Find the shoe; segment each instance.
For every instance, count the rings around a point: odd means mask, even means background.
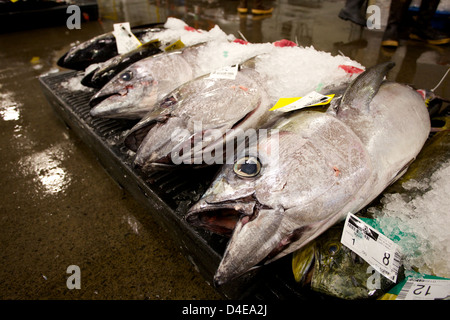
[[[399,42],[397,40],[387,39],[388,40],[383,40],[381,43],[382,46],[387,47],[397,47],[399,46]]]
[[[238,13],[240,13],[244,14],[248,13],[248,8],[244,7],[238,7],[237,9]]]
[[[399,45],[399,36],[398,25],[394,23],[390,23],[392,24],[388,24],[383,35],[381,45],[385,47],[398,47]]]
[[[264,7],[260,6],[262,7],[252,8],[252,14],[259,15],[264,15],[271,14],[273,12],[273,8],[268,8]]]
[[[423,31],[419,29],[413,30],[410,34],[410,39],[424,41],[430,44],[435,45],[441,45],[450,43],[450,37],[447,35],[439,31],[432,28],[428,28],[423,30]]]
[[[238,13],[242,13],[244,14],[248,13],[248,9],[247,0],[241,0],[239,4],[238,5],[237,9]]]

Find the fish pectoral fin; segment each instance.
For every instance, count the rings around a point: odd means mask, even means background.
[[[231,129],[235,129],[236,128],[241,124],[245,122],[257,109],[258,108],[254,108],[254,109],[248,112],[242,117],[237,121],[234,123]]]
[[[170,114],[160,114],[152,118],[150,115],[149,115],[139,122],[132,128],[130,130],[126,135],[123,140],[123,142],[127,148],[135,152],[136,152],[140,145],[143,141],[148,133],[153,127],[157,123],[161,124],[166,123],[171,116]]]
[[[410,165],[414,162],[415,158],[413,158],[405,164],[391,180],[388,185],[389,186],[396,182],[399,179],[406,173]]]
[[[386,62],[373,66],[362,73],[349,85],[342,98],[337,113],[341,112],[346,109],[353,109],[368,112],[370,103],[375,95],[376,95],[381,85],[385,81],[385,77],[390,69],[391,69],[395,66],[395,62]]]

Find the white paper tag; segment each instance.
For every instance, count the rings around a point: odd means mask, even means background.
[[[450,280],[442,279],[424,279],[410,278],[405,284],[395,300],[433,300],[450,299]]]
[[[328,95],[330,96],[323,95],[315,91],[312,91],[303,97],[295,98],[288,98],[280,99],[275,106],[270,109],[272,111],[277,110],[275,111],[288,112],[312,106],[323,105],[329,103],[334,96],[335,95]]]
[[[114,27],[113,35],[114,35],[116,39],[117,49],[119,54],[123,54],[131,51],[139,47],[141,43],[131,31],[130,25],[127,21],[126,23],[118,23],[113,25]]]
[[[238,67],[239,67],[237,64],[232,66],[227,66],[219,69],[211,73],[210,74],[209,78],[216,79],[227,79],[234,80],[236,77],[238,71]]]
[[[390,280],[396,282],[399,268],[401,264],[401,258],[400,247],[390,239],[371,227],[351,213],[349,213],[346,219],[341,239],[342,244],[343,244],[362,258],[381,274]]]

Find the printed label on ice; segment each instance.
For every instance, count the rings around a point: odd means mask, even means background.
[[[326,96],[314,91],[312,91],[303,97],[285,98],[280,98],[274,106],[269,111],[274,111],[289,112],[294,110],[298,110],[307,107],[309,107],[329,104],[335,94],[330,95],[326,95]]]
[[[141,43],[131,31],[129,23],[118,23],[113,25],[114,29],[113,34],[116,39],[117,49],[119,54],[123,54],[133,50],[139,47]]]
[[[450,299],[450,279],[422,279],[410,278],[403,287],[396,300],[437,300]]]
[[[399,246],[391,240],[371,227],[351,213],[349,213],[346,219],[342,235],[341,243],[360,256],[376,270],[390,280],[396,283],[398,270],[400,266],[401,255]]]
[[[227,66],[219,69],[215,71],[210,74],[209,78],[218,79],[227,79],[234,80],[236,77],[238,71],[238,67],[239,67],[237,64],[232,66]]]
[[[169,51],[173,51],[181,49],[185,47],[185,44],[179,39],[178,39],[164,48],[164,51],[169,52]]]

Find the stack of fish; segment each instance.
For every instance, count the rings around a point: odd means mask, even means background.
[[[297,46],[291,42],[255,44],[235,40],[233,36],[224,35],[218,27],[213,30],[223,36],[193,41],[180,50],[159,53],[136,61],[116,72],[104,71],[111,77],[91,101],[91,115],[95,117],[117,118],[138,120],[137,124],[127,132],[123,143],[135,153],[135,164],[144,173],[148,170],[173,168],[177,164],[191,166],[223,163],[222,168],[206,193],[186,214],[186,219],[194,225],[231,238],[215,276],[215,283],[219,285],[238,277],[254,267],[264,265],[304,247],[341,220],[350,212],[356,213],[382,193],[384,189],[400,177],[422,148],[430,131],[430,119],[424,100],[416,91],[405,85],[383,80],[394,63],[384,63],[368,69],[347,58]],[[323,108],[280,112],[273,108],[279,99],[305,96],[312,92],[322,95],[333,94],[339,95]],[[169,29],[166,23],[165,29],[149,38],[164,43],[162,34]],[[204,36],[206,31],[194,30],[176,21],[183,29]],[[254,140],[245,135],[256,132]],[[240,139],[243,133],[247,139]]]

